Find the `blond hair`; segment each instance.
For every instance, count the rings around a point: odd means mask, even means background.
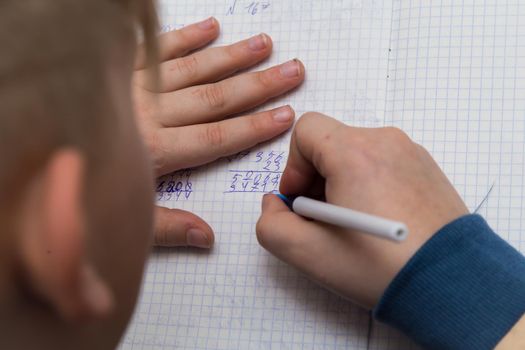
[[[116,127],[112,102],[109,97],[108,62],[111,52],[121,45],[131,48],[129,54],[133,54],[138,32],[142,31],[150,62],[155,59],[156,46],[155,41],[157,24],[153,0],[7,0],[0,3],[0,80],[0,248],[6,248],[4,237],[11,218],[17,211],[17,204],[29,182],[44,165],[54,150],[63,147],[74,147],[85,153],[88,163],[103,160],[101,149],[110,150],[111,127]]]

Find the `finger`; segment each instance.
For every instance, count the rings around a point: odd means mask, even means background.
[[[201,248],[211,248],[214,241],[214,235],[210,226],[201,219],[192,213],[176,209],[170,209],[162,207],[156,207],[155,224],[154,245],[166,247],[187,246]]]
[[[189,25],[179,30],[171,31],[160,35],[158,39],[159,50],[158,54],[159,62],[162,62],[183,56],[194,50],[201,48],[217,38],[219,34],[220,27],[218,21],[212,17],[201,22]],[[137,58],[135,66],[137,70],[146,68],[146,56],[144,47],[141,45],[138,50]]]
[[[268,194],[263,197],[262,206],[262,213],[257,223],[256,228],[257,239],[261,245],[270,252],[282,260],[306,271],[313,258],[310,254],[317,253],[316,260],[321,257],[315,247],[322,247],[326,246],[326,241],[330,241],[330,235],[323,231],[323,226],[295,214],[285,205],[283,201],[273,194]]]
[[[252,147],[257,144],[273,138],[289,129],[293,124],[295,113],[291,107],[286,106],[280,108],[251,115],[234,118],[219,122],[175,128],[169,128],[160,131],[158,141],[162,144],[161,149],[165,150],[161,168],[156,171],[160,174],[168,173],[174,170],[198,166],[211,162],[219,158],[233,154]]]
[[[376,266],[393,265],[390,258],[378,253],[394,248],[381,240],[353,232],[344,231],[331,226],[304,219],[290,211],[286,205],[275,195],[267,195],[263,198],[262,213],[256,227],[257,238],[260,244],[271,253],[283,261],[297,268],[318,283],[342,295],[353,297],[362,302],[364,306],[372,307],[375,303],[374,295],[381,295],[385,288],[378,284],[378,291],[368,292],[373,289],[371,281],[381,280]],[[363,271],[367,271],[366,278],[363,278]]]
[[[298,86],[304,79],[304,66],[299,60],[293,60],[282,65],[260,72],[244,74],[224,80],[218,83],[199,86],[161,95],[159,99],[159,122],[165,126],[176,126],[189,125],[220,120],[227,116],[245,111],[257,106]]]
[[[287,195],[294,195],[308,193],[319,176],[327,178],[329,174],[325,162],[327,150],[330,146],[330,138],[333,131],[346,126],[342,123],[336,120],[318,113],[308,113],[300,118],[294,130],[292,135],[289,154],[287,164],[282,177],[280,187],[280,192]]]
[[[160,67],[160,92],[170,92],[192,86],[215,82],[221,79],[232,75],[236,72],[245,69],[258,63],[265,59],[270,55],[272,48],[272,42],[269,36],[265,34],[261,34],[230,46],[212,48],[197,52],[191,55],[165,62]],[[145,72],[140,72],[138,79],[140,85],[151,91],[156,88],[147,77]]]
[[[293,213],[289,208],[278,196],[271,194],[267,194],[263,196],[261,205],[262,209],[261,216],[257,222],[256,229],[257,239],[262,246],[273,254],[277,254],[281,249],[285,250],[290,246],[291,242],[297,240],[296,234],[299,230],[297,228],[293,229],[294,225],[300,225],[296,227],[301,227],[302,224],[309,225],[308,221]],[[278,230],[274,227],[276,222],[281,222],[282,219],[285,224],[286,228],[282,230]],[[290,228],[290,234],[282,235],[279,233],[285,230]],[[281,246],[282,243],[286,246]]]

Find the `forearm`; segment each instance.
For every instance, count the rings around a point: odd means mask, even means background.
[[[480,216],[470,215],[459,219],[446,226],[422,247],[403,269],[389,286],[373,313],[379,320],[398,328],[427,348],[451,349],[468,348],[485,349],[494,348],[513,327],[525,312],[525,258],[493,232]]]

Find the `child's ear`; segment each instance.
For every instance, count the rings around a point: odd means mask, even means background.
[[[104,282],[97,274],[85,253],[86,247],[87,224],[84,196],[86,170],[84,157],[76,150],[62,150],[53,154],[38,180],[30,189],[25,201],[21,226],[22,262],[25,269],[28,286],[63,318],[68,321],[104,316],[110,312],[113,305],[112,293]]]

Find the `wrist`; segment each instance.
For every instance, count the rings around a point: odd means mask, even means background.
[[[525,311],[525,258],[493,232],[482,218],[476,215],[468,215],[458,219],[444,227],[421,248],[393,280],[374,311],[376,318],[401,330],[418,342],[428,348],[492,348],[514,324]]]

